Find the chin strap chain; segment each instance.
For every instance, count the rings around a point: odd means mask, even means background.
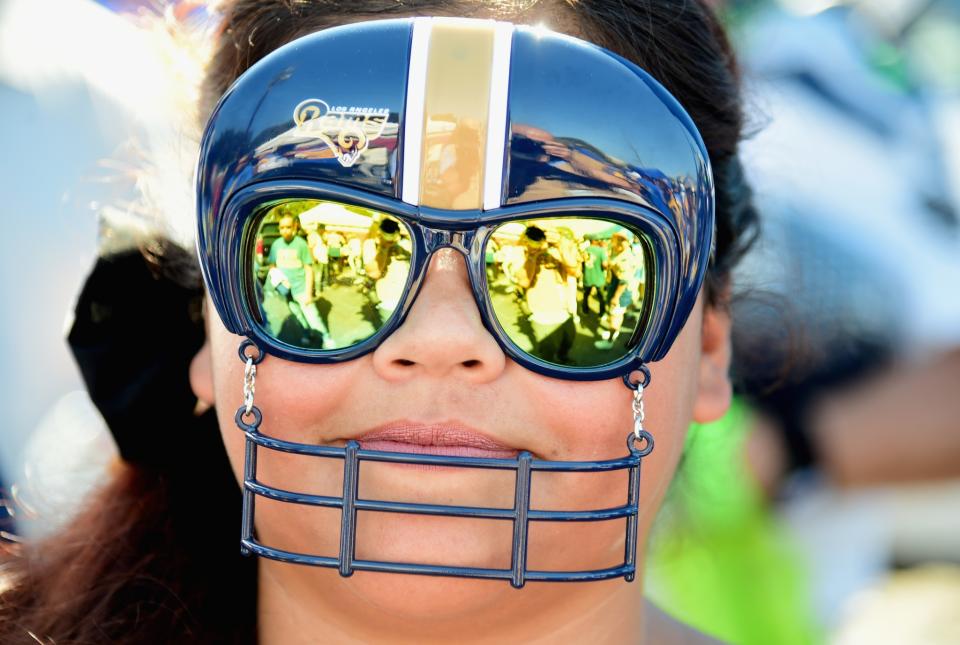
[[[634,435],[637,440],[640,440],[645,432],[643,425],[645,417],[644,401],[643,400],[644,386],[640,383],[634,392],[632,408],[634,419]]]
[[[636,381],[631,378],[633,373],[624,375],[623,379],[625,386],[634,391],[632,406],[633,419],[634,423],[632,436],[628,442],[632,451],[637,451],[644,457],[652,451],[654,443],[652,435],[644,428],[645,410],[643,397],[645,388],[649,385],[651,377],[650,372],[646,365],[641,365],[634,373],[639,372],[640,376]],[[637,449],[637,444],[642,444],[641,448]]]
[[[252,357],[247,355],[244,372],[243,395],[243,406],[245,415],[249,415],[254,407],[255,383],[256,379],[257,367]]]
[[[243,389],[243,404],[241,408],[243,416],[248,416],[256,409],[254,405],[254,400],[257,369],[257,365],[263,360],[264,354],[256,344],[248,339],[242,342],[237,350],[241,361],[245,362]],[[247,352],[252,349],[254,354],[252,355]]]

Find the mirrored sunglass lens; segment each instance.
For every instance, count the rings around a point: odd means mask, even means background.
[[[258,213],[253,223],[254,241],[250,250],[255,298],[259,306],[261,323],[267,334],[287,344],[304,349],[340,349],[355,345],[373,336],[391,317],[402,299],[410,270],[412,239],[405,224],[385,213],[357,206],[322,200],[285,200],[267,206]]]
[[[485,254],[488,290],[497,320],[511,341],[523,351],[544,361],[567,367],[596,367],[614,362],[628,354],[628,343],[641,321],[646,287],[646,260],[640,234],[615,222],[593,218],[555,217],[510,222],[497,227],[487,244]]]

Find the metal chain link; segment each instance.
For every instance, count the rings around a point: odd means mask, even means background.
[[[634,419],[634,434],[637,440],[642,439],[645,431],[643,425],[645,418],[645,413],[643,397],[644,388],[642,384],[638,384],[633,396],[632,408]]]
[[[257,368],[252,357],[247,357],[244,372],[243,397],[245,414],[250,414],[254,404],[255,384]]]

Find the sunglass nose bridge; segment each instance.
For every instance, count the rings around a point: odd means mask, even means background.
[[[447,247],[452,248],[467,256],[472,234],[468,232],[429,228],[424,228],[424,239],[427,253],[431,254],[439,249]]]

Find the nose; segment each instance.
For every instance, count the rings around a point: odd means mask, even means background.
[[[471,291],[465,260],[461,253],[451,248],[442,248],[433,253],[423,284],[403,324],[388,337],[373,353],[374,368],[383,379],[396,382],[422,376],[438,378],[457,377],[475,385],[496,380],[505,368],[506,358],[496,341],[483,325],[478,308]]]

